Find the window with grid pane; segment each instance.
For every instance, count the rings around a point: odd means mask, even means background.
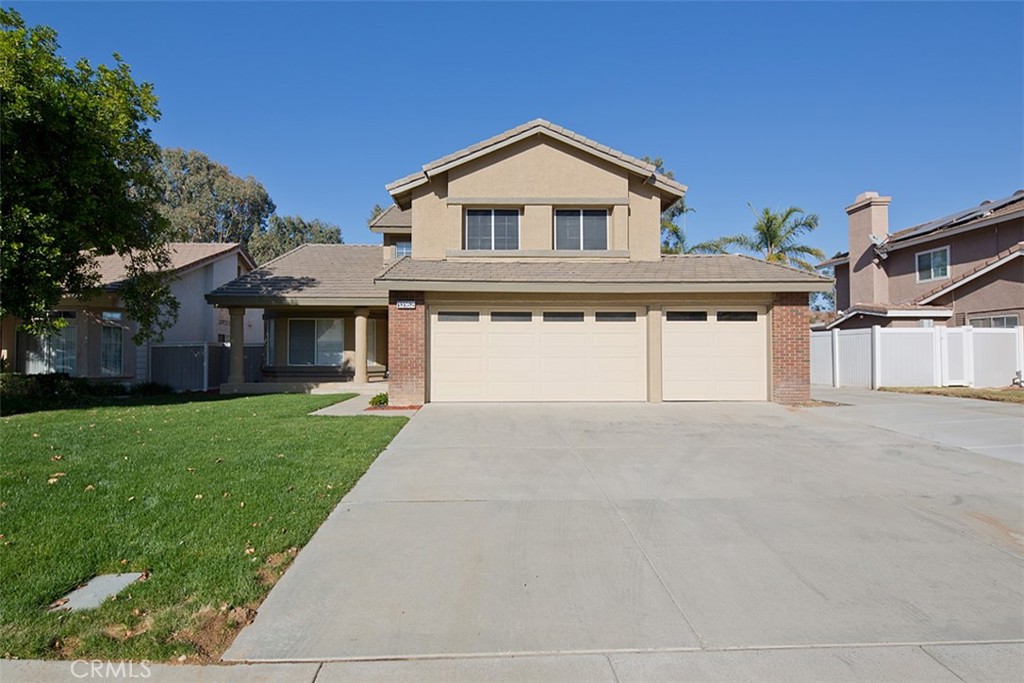
[[[466,216],[465,249],[470,250],[515,250],[519,248],[519,211],[515,209],[467,209]]]
[[[608,246],[608,215],[606,210],[594,210],[560,209],[555,211],[555,250],[606,250]]]
[[[123,374],[123,328],[112,326],[102,326],[101,331],[101,375],[106,376],[119,376]]]

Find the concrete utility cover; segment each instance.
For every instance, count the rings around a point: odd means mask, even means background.
[[[50,609],[59,610],[77,610],[98,608],[107,598],[115,595],[132,583],[140,579],[143,573],[129,573],[100,575],[95,577],[84,585],[65,596],[66,601],[56,605]]]

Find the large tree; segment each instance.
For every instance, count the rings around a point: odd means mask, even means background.
[[[201,242],[238,242],[247,246],[251,237],[265,229],[276,208],[268,193],[261,183],[252,177],[241,178],[232,174],[228,168],[198,151],[175,148],[163,149],[160,170],[163,192],[162,213],[169,220],[174,238],[182,241]]]
[[[141,325],[136,341],[157,337],[174,320],[177,304],[159,270],[169,263],[165,245],[167,224],[157,209],[161,190],[155,171],[161,159],[148,125],[160,117],[152,84],[134,82],[130,68],[115,52],[113,66],[92,66],[83,58],[71,68],[58,53],[57,32],[46,26],[27,27],[17,11],[0,8],[0,174],[0,286],[3,292],[0,315],[15,315],[30,332],[43,335],[61,324],[48,314],[64,297],[89,297],[98,287],[95,256],[119,254],[127,261],[129,278],[121,293],[127,313]]]
[[[661,253],[670,254],[716,253],[718,249],[713,243],[705,242],[690,245],[687,240],[684,227],[677,222],[679,218],[695,211],[692,207],[687,206],[685,196],[669,206],[661,215]],[[664,160],[660,157],[653,158],[645,156],[643,160],[655,166],[656,172],[674,180],[674,172],[665,168]]]
[[[253,235],[249,243],[249,251],[258,264],[262,264],[303,244],[310,243],[337,244],[343,243],[339,226],[316,219],[307,222],[300,216],[288,216],[280,217],[275,215],[270,218],[268,229]]]
[[[724,237],[714,241],[714,245],[722,251],[730,247],[738,247],[757,254],[767,262],[798,267],[812,272],[815,266],[804,258],[810,256],[821,262],[825,257],[824,251],[801,243],[802,237],[818,227],[819,219],[816,214],[805,214],[801,208],[793,206],[777,212],[765,207],[759,213],[753,206],[748,204],[755,218],[751,233]]]

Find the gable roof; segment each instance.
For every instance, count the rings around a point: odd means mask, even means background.
[[[687,187],[663,174],[657,173],[654,165],[599,143],[551,122],[538,118],[423,165],[421,171],[404,177],[386,185],[388,192],[395,198],[428,181],[432,177],[469,161],[507,146],[533,135],[542,134],[590,153],[609,162],[649,179],[654,186],[677,199],[685,195]]]
[[[374,279],[383,269],[383,247],[376,245],[305,244],[222,286],[205,295],[209,303],[222,306],[233,305],[256,307],[280,304],[325,306],[356,305],[387,305],[387,293],[375,286]]]
[[[256,267],[252,258],[239,243],[210,243],[172,242],[167,245],[170,258],[169,272],[180,274],[236,251],[252,269]],[[96,263],[101,287],[109,291],[114,291],[124,284],[128,276],[126,261],[120,254],[97,256]]]
[[[391,205],[382,213],[369,224],[369,229],[373,232],[379,233],[388,232],[403,232],[411,229],[412,225],[412,213],[411,209],[404,210],[396,205]]]
[[[870,317],[892,318],[929,319],[935,318],[947,319],[953,316],[952,308],[910,304],[898,305],[872,304],[855,304],[840,313],[826,324],[823,329],[829,330],[839,325],[845,321],[857,315],[866,315]]]
[[[506,289],[537,292],[560,291],[585,291],[631,293],[665,291],[822,291],[831,287],[833,280],[816,274],[770,263],[742,255],[669,255],[656,261],[584,260],[573,262],[542,260],[432,260],[404,258],[397,261],[376,279],[392,289],[414,289],[464,291],[496,291]]]

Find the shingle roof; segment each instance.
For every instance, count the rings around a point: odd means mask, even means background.
[[[423,165],[422,170],[399,179],[387,185],[386,189],[390,192],[421,179],[431,171],[500,144],[532,130],[543,130],[573,141],[588,148],[601,155],[612,158],[632,167],[638,173],[655,176],[659,182],[679,193],[685,193],[687,187],[667,176],[657,173],[654,165],[597,142],[563,127],[539,118],[525,123],[483,141],[479,142]]]
[[[374,285],[374,279],[383,269],[383,247],[371,245],[305,244],[222,286],[207,295],[208,302],[220,304],[229,304],[236,301],[254,304],[299,299],[307,303],[314,303],[319,300],[329,301],[336,304],[343,300],[386,303],[387,293]]]
[[[173,242],[168,244],[170,259],[170,271],[174,272],[198,265],[202,262],[213,259],[235,250],[240,251],[246,259],[252,262],[250,257],[242,251],[240,243],[207,243]],[[109,290],[117,289],[127,279],[127,264],[122,256],[116,254],[107,256],[100,256],[96,258],[96,262],[101,286]]]
[[[369,224],[369,228],[373,231],[377,231],[388,228],[411,228],[412,224],[412,213],[411,209],[403,210],[396,205],[391,205],[380,215]]]
[[[393,285],[404,282],[597,283],[661,284],[676,283],[742,283],[751,284],[794,283],[814,285],[831,283],[831,279],[801,270],[769,263],[744,255],[680,255],[663,257],[657,261],[548,261],[430,260],[402,258],[377,279]]]

